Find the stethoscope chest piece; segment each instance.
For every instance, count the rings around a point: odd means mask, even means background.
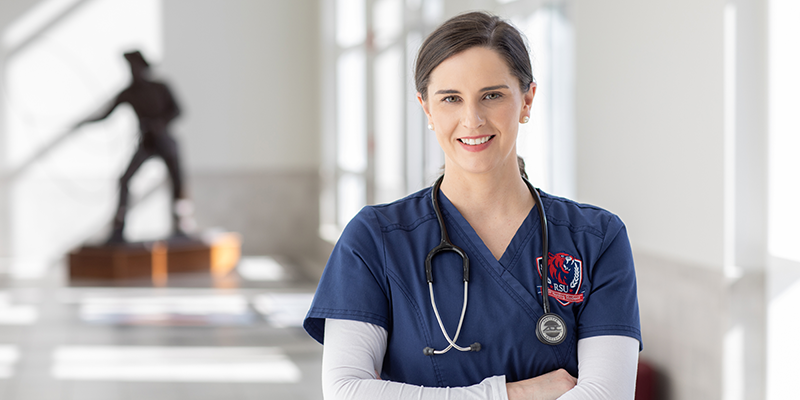
[[[559,315],[552,313],[544,313],[538,320],[536,326],[536,333],[537,337],[542,343],[550,345],[557,345],[562,343],[565,339],[567,335],[567,330],[564,320]]]

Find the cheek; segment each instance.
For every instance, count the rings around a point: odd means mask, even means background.
[[[431,109],[431,118],[437,128],[438,132],[440,127],[443,129],[449,127],[458,122],[458,115],[452,110],[445,107],[435,107]]]
[[[514,125],[518,125],[521,117],[521,109],[514,107],[510,107],[502,111],[502,115],[499,115],[499,120],[503,120],[505,124],[509,126]]]
[[[456,129],[452,126],[444,126],[444,123],[436,126],[435,132],[432,132],[435,136],[437,143],[444,153],[447,154],[455,143],[453,142],[454,138],[454,132]]]
[[[444,132],[450,130],[441,129],[437,127],[435,132],[434,133],[437,141],[441,147],[445,147],[449,140],[449,135]]]

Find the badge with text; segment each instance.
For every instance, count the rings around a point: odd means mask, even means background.
[[[565,306],[570,304],[583,302],[584,298],[584,294],[579,292],[581,288],[583,277],[583,262],[566,253],[549,253],[548,260],[548,296],[554,298],[561,304]],[[541,269],[542,257],[537,257],[538,272],[541,279]]]

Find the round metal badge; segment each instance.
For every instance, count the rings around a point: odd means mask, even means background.
[[[552,313],[546,313],[538,319],[536,327],[536,333],[537,337],[542,343],[550,345],[557,345],[563,342],[568,334],[564,320],[559,315]]]

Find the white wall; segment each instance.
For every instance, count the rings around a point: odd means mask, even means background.
[[[581,200],[600,205],[620,213],[628,226],[632,242],[637,250],[712,268],[722,268],[723,192],[723,51],[722,2],[685,0],[662,2],[613,0],[600,2],[575,2],[578,155],[578,195]]]
[[[189,192],[196,204],[198,223],[205,228],[217,226],[243,233],[243,252],[251,254],[279,253],[293,258],[316,257],[316,251],[323,243],[317,238],[318,218],[320,139],[320,84],[319,5],[316,0],[282,1],[240,0],[236,1],[196,0],[172,0],[164,2],[164,59],[162,70],[176,89],[185,113],[175,125],[175,131],[181,142],[188,178]]]
[[[723,47],[722,2],[704,1],[643,2],[624,0],[610,0],[601,2],[574,2],[572,10],[576,32],[576,86],[577,186],[578,200],[602,206],[620,215],[627,226],[637,264],[644,350],[641,357],[662,372],[668,398],[720,398],[723,325],[718,316],[724,307],[721,273],[723,265]],[[703,333],[681,340],[686,326]]]
[[[318,6],[315,0],[282,1],[241,0],[235,1],[196,0],[172,0],[164,2],[165,52],[163,71],[174,82],[186,112],[176,130],[184,137],[188,168],[192,171],[317,169],[319,165],[318,110],[319,41],[318,34]]]
[[[578,200],[602,206],[618,214],[627,224],[637,265],[644,348],[641,358],[661,370],[666,398],[685,399],[719,398],[732,399],[762,399],[765,394],[765,350],[766,176],[765,67],[764,2],[745,0],[718,0],[657,2],[626,0],[608,0],[601,2],[571,2],[576,31],[576,91]],[[726,21],[726,13],[735,17]]]

